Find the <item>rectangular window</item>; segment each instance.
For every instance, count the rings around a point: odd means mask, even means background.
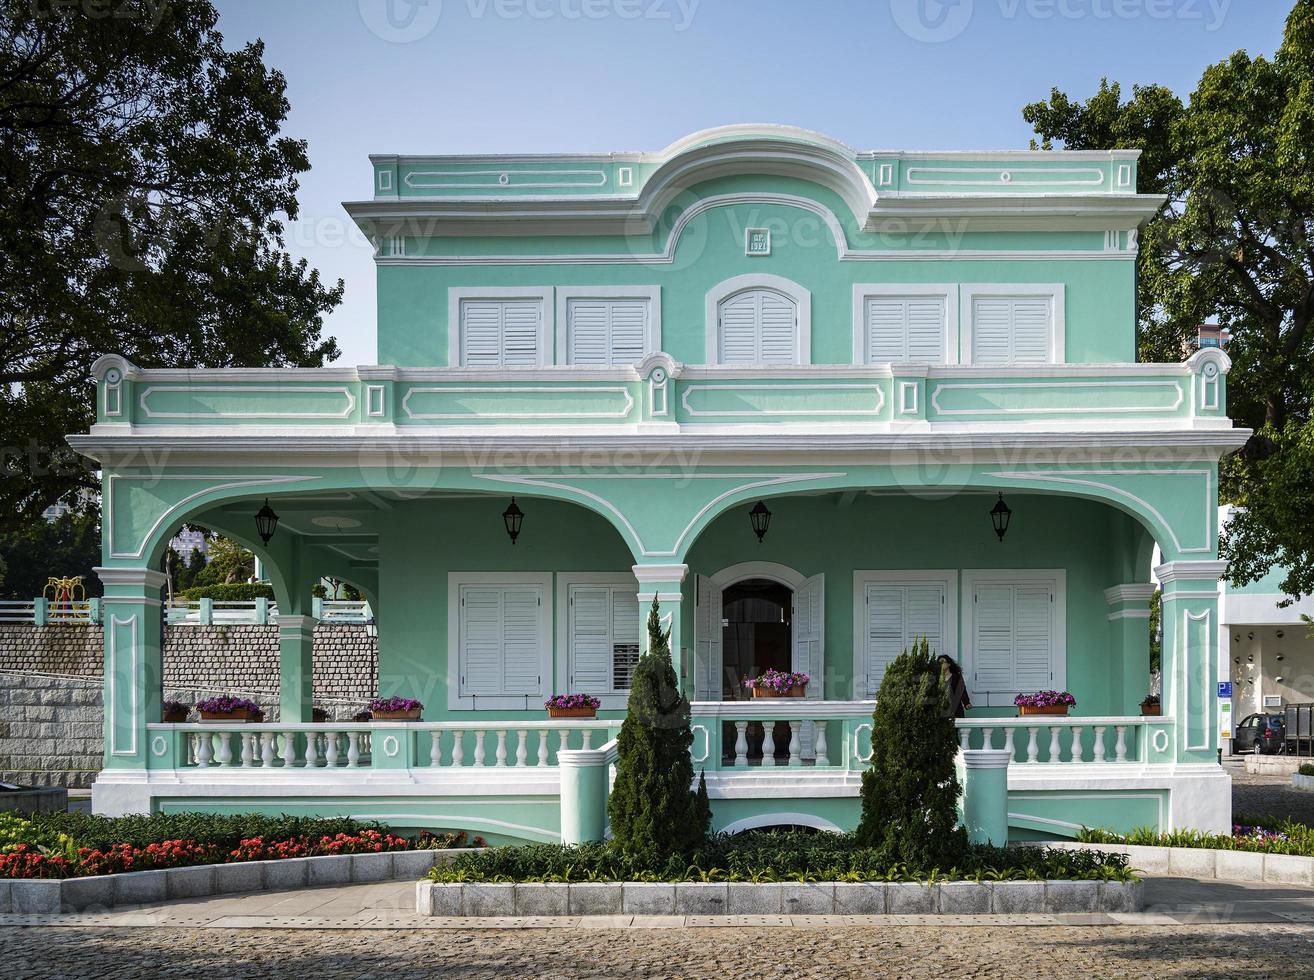
[[[569,572],[556,575],[557,614],[557,640],[556,693],[587,693],[600,698],[603,708],[624,708],[640,653],[643,624],[638,594],[639,585],[631,573]]]
[[[946,299],[942,296],[873,296],[867,298],[865,313],[865,363],[900,363],[945,364],[946,330]]]
[[[556,346],[558,363],[588,366],[621,366],[634,364],[661,348],[661,317],[660,286],[568,286],[555,289]]]
[[[539,366],[552,363],[553,312],[551,287],[462,287],[448,289],[448,364],[454,367],[490,368]]]
[[[542,323],[542,304],[533,300],[466,299],[461,301],[461,366],[532,366],[540,363],[539,337]]]
[[[1063,361],[1064,290],[1062,285],[1038,286],[1029,284],[1017,286],[964,286],[967,315],[968,347],[972,364],[984,365],[1013,365],[1058,363]]]
[[[455,606],[450,611],[449,649],[455,657],[456,676],[448,706],[452,708],[493,708],[532,707],[545,691],[550,661],[549,617],[544,604],[551,575],[467,573],[451,577],[451,593]]]
[[[1009,571],[964,572],[964,590],[971,607],[967,611],[971,641],[971,662],[967,667],[970,691],[991,694],[988,704],[1009,704],[1013,695],[1051,689],[1062,690],[1065,683],[1064,573],[1060,571],[1013,572]]]
[[[889,664],[922,637],[926,638],[933,652],[957,657],[956,645],[956,572],[949,570],[910,570],[906,571],[855,571],[855,696],[861,699],[875,698]]]
[[[645,356],[649,329],[650,305],[646,299],[598,299],[581,298],[568,300],[566,305],[567,353],[568,363],[582,365],[620,365],[637,363]]]

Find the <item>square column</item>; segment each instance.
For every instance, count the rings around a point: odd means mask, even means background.
[[[1150,614],[1149,603],[1156,587],[1151,583],[1135,583],[1115,586],[1104,591],[1109,607],[1110,649],[1113,656],[1111,686],[1113,714],[1119,715],[1136,714],[1139,710],[1139,703],[1149,691],[1149,624]]]
[[[1174,561],[1157,567],[1154,572],[1162,584],[1163,660],[1163,712],[1175,718],[1174,755],[1177,762],[1203,763],[1216,761],[1219,744],[1217,722],[1217,674],[1220,607],[1220,579],[1227,567],[1227,562],[1216,560]]]
[[[681,692],[687,695],[693,686],[692,663],[686,662],[681,637],[682,584],[689,568],[683,563],[662,565],[633,565],[633,572],[638,582],[641,625],[641,653],[648,650],[647,618],[654,596],[660,604],[659,614],[663,629],[670,628],[670,642],[672,661]]]
[[[313,721],[313,636],[318,620],[313,616],[289,614],[278,617],[280,677],[280,722],[308,723]]]
[[[93,569],[104,585],[105,594],[102,600],[104,643],[104,764],[106,769],[146,769],[150,747],[146,725],[161,720],[162,650],[162,606],[160,592],[166,581],[163,573],[145,568],[101,568]]]

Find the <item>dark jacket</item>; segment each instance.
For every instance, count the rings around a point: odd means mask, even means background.
[[[955,718],[964,718],[967,711],[972,705],[961,670],[957,671],[951,671],[946,683],[948,691],[949,705],[951,716]]]

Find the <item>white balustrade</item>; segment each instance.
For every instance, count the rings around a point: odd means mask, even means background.
[[[1093,764],[1123,764],[1137,760],[1130,757],[1144,758],[1144,740],[1141,734],[1149,724],[1172,725],[1171,720],[1155,717],[1128,716],[1092,717],[1048,717],[1028,716],[1024,718],[978,718],[957,720],[960,745],[964,748],[1002,748],[1013,754],[1017,765]],[[1019,732],[1025,732],[1025,751],[1019,759],[1016,747]],[[1003,730],[1002,746],[995,732]]]
[[[698,762],[719,769],[831,767],[856,762],[855,751],[848,746],[845,729],[841,726],[838,737],[842,759],[832,760],[829,722],[870,723],[875,702],[865,701],[849,702],[781,698],[712,702],[693,702],[692,713],[697,728],[703,732],[698,745],[707,744],[709,755]],[[760,738],[760,756],[749,751]],[[777,738],[777,726],[787,726],[788,734],[782,728]]]

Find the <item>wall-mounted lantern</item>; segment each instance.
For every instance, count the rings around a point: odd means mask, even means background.
[[[1008,529],[1012,512],[1005,502],[1001,491],[995,505],[990,512],[990,515],[994,529],[1001,544]]]
[[[751,510],[749,515],[752,528],[760,544],[762,543],[770,525],[772,514],[763,501],[759,500]]]
[[[258,533],[263,543],[267,546],[278,527],[279,517],[271,507],[267,498],[264,504],[256,514],[255,519]]]
[[[509,506],[502,514],[506,531],[513,545],[515,544],[520,532],[524,514],[517,505],[514,496]]]

